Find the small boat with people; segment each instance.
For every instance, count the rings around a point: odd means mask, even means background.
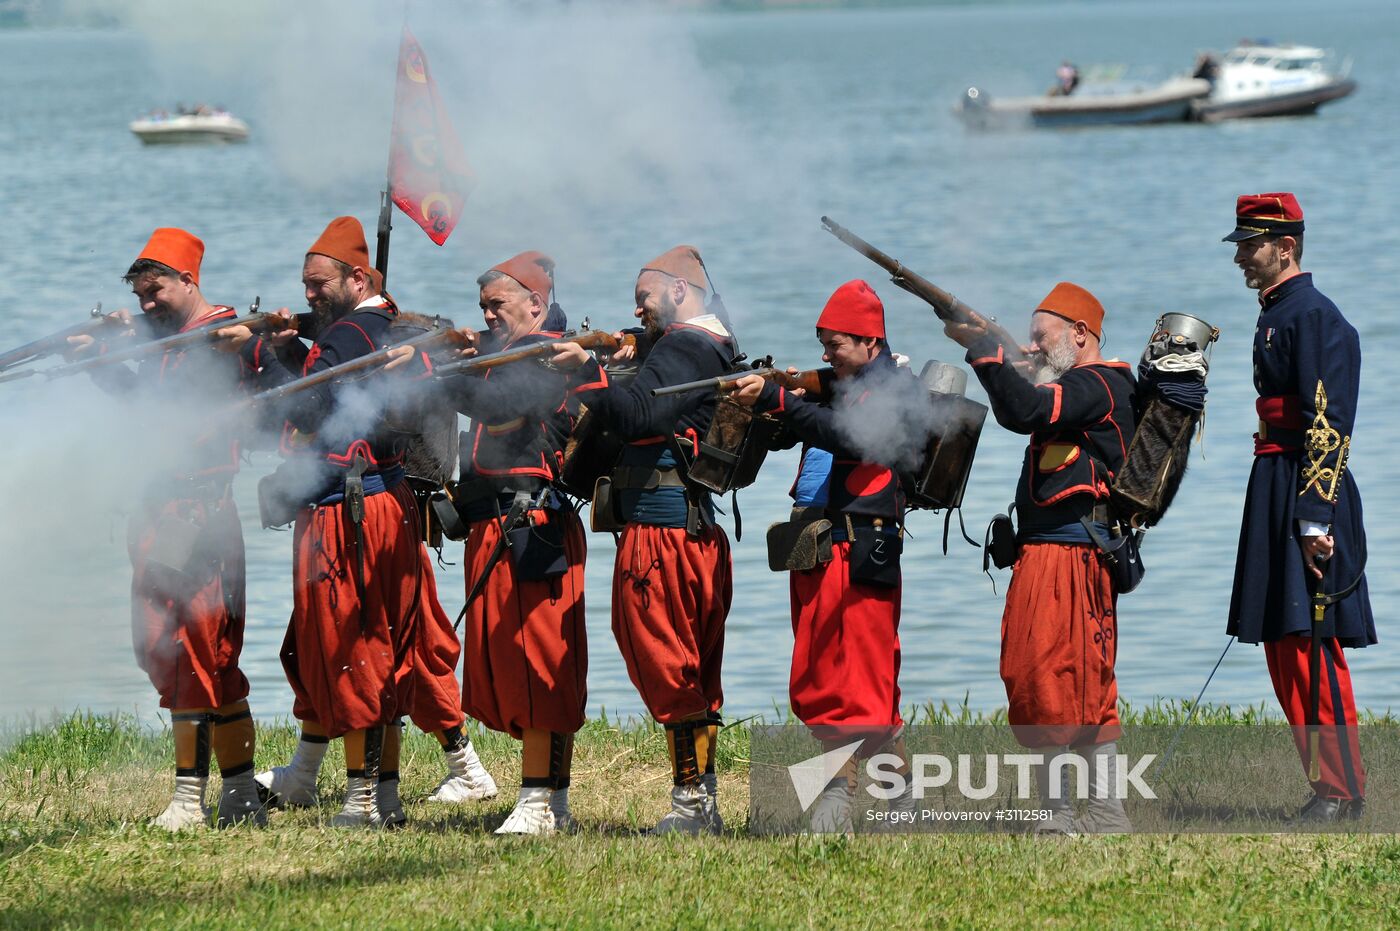
[[[968,125],[977,129],[1010,128],[1025,126],[1061,128],[1093,126],[1179,122],[1187,119],[1194,101],[1204,98],[1211,90],[1210,82],[1201,78],[1177,76],[1160,83],[1147,83],[1121,79],[1122,68],[1091,74],[1081,81],[1077,70],[1067,62],[1059,68],[1057,85],[1044,95],[997,99],[976,86],[968,88],[954,111]]]
[[[1192,119],[1204,122],[1216,122],[1228,119],[1314,114],[1322,104],[1348,96],[1356,89],[1356,81],[1349,79],[1350,59],[1337,68],[1329,50],[1304,45],[1278,44],[1263,40],[1242,42],[1219,59],[1212,53],[1203,53],[1199,58],[1193,75],[1211,82],[1211,94],[1191,103]]]
[[[129,124],[129,129],[145,144],[216,144],[245,142],[249,133],[248,125],[222,108],[202,104],[189,108],[180,105],[173,114],[160,108]]]

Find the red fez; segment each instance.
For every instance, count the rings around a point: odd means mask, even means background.
[[[202,241],[185,230],[177,228],[158,228],[153,233],[138,257],[138,261],[145,259],[159,263],[179,272],[190,272],[196,285],[199,281],[199,272],[205,245]]]
[[[1264,193],[1238,196],[1236,211],[1236,229],[1221,240],[1235,243],[1261,235],[1298,235],[1304,232],[1303,212],[1295,196],[1287,192]]]
[[[540,251],[526,251],[495,266],[490,270],[500,272],[513,279],[528,291],[539,294],[545,303],[548,304],[553,286],[552,274],[555,264],[553,259]]]
[[[711,288],[699,252],[694,246],[682,245],[675,247],[643,266],[642,271],[657,271],[675,278],[683,279],[693,286],[707,291]]]
[[[363,268],[367,273],[372,269],[363,228],[358,220],[349,216],[341,216],[331,221],[320,236],[307,251],[307,254],[319,254],[353,267]]]
[[[1105,311],[1096,298],[1088,290],[1069,282],[1060,282],[1052,290],[1038,305],[1037,311],[1050,313],[1072,322],[1083,321],[1096,338],[1101,338],[1102,328]]]
[[[823,309],[816,324],[818,328],[849,334],[853,336],[886,338],[883,304],[872,288],[864,280],[851,280],[840,286],[829,299]]]

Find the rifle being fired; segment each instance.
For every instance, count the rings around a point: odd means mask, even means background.
[[[756,375],[774,382],[789,390],[803,390],[806,396],[821,399],[829,398],[834,377],[833,368],[825,368],[796,372],[791,372],[773,367],[771,356],[757,362],[752,369],[728,373],[721,376],[652,389],[650,394],[654,397],[662,397],[703,390],[725,393],[732,390],[738,381],[751,375]]]
[[[822,215],[821,223],[827,231],[886,271],[891,277],[891,282],[929,304],[940,319],[947,322],[984,327],[988,333],[1001,341],[1007,361],[1012,363],[1025,361],[1025,354],[1021,351],[1019,342],[992,317],[981,315],[952,295],[906,267],[899,261],[888,255],[828,217]]]
[[[589,329],[586,320],[579,332],[568,332],[555,339],[548,339],[501,351],[459,360],[437,367],[434,374],[438,377],[447,377],[481,371],[520,361],[548,358],[556,354],[555,345],[561,343],[577,344],[586,350],[597,350],[611,354],[626,346],[636,346],[636,335],[628,333],[621,334],[621,340],[606,331]]]
[[[445,346],[463,347],[469,344],[469,337],[448,326],[439,317],[434,319],[433,328],[414,337],[349,360],[261,392],[247,399],[240,408],[275,402],[316,387],[333,382],[349,380],[353,376],[364,377],[387,364],[393,351],[406,346],[425,350]]]
[[[71,337],[87,335],[95,336],[101,331],[109,327],[125,326],[118,317],[102,315],[102,306],[99,301],[90,312],[90,319],[0,354],[0,372],[66,351],[69,347],[67,340]],[[36,370],[9,374],[0,380],[12,380],[38,374]]]
[[[51,379],[73,375],[101,367],[163,354],[169,352],[180,352],[197,346],[213,344],[216,340],[215,332],[228,327],[246,326],[255,331],[273,329],[296,329],[296,318],[287,319],[275,313],[259,313],[260,297],[255,297],[247,315],[231,319],[218,319],[206,322],[196,329],[153,340],[46,370],[42,374]]]

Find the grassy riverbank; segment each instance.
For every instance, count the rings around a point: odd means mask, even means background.
[[[429,737],[409,734],[402,767],[411,826],[395,833],[347,833],[324,828],[344,783],[335,745],[322,771],[320,810],[273,813],[269,827],[170,836],[144,826],[169,798],[171,739],[122,718],[78,716],[13,742],[0,756],[0,927],[341,927],[614,925],[631,927],[768,926],[1157,926],[1165,923],[1273,927],[1400,926],[1400,840],[1393,836],[1140,836],[1058,839],[996,835],[753,838],[745,835],[748,734],[738,726],[721,737],[722,812],[731,830],[720,838],[686,839],[637,837],[663,813],[669,779],[663,735],[655,728],[590,722],[577,743],[572,807],[586,829],[578,835],[538,839],[498,838],[489,833],[508,813],[519,778],[516,744],[495,734],[478,737],[478,749],[503,788],[493,802],[441,807],[421,801],[442,774],[440,753]],[[258,763],[286,760],[296,740],[292,727],[270,727],[259,729]],[[1247,715],[1220,711],[1210,719],[1239,721]]]

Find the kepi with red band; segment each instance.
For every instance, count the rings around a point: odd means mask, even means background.
[[[1304,232],[1303,212],[1294,194],[1287,192],[1273,192],[1238,196],[1236,211],[1236,229],[1221,240],[1225,242],[1236,242],[1262,235],[1283,236],[1297,236]]]
[[[1097,338],[1101,338],[1103,321],[1105,314],[1104,309],[1097,299],[1087,290],[1070,282],[1060,282],[1052,290],[1038,305],[1037,312],[1045,312],[1058,316],[1071,322],[1084,322],[1089,331]]]
[[[872,337],[884,339],[886,335],[883,305],[874,290],[864,280],[851,280],[840,286],[832,295],[824,307],[816,324],[817,328],[839,332],[859,337]]]
[[[180,228],[158,228],[154,232],[136,260],[150,260],[166,266],[178,272],[190,272],[195,284],[199,284],[199,273],[204,251],[204,243],[192,234]]]

